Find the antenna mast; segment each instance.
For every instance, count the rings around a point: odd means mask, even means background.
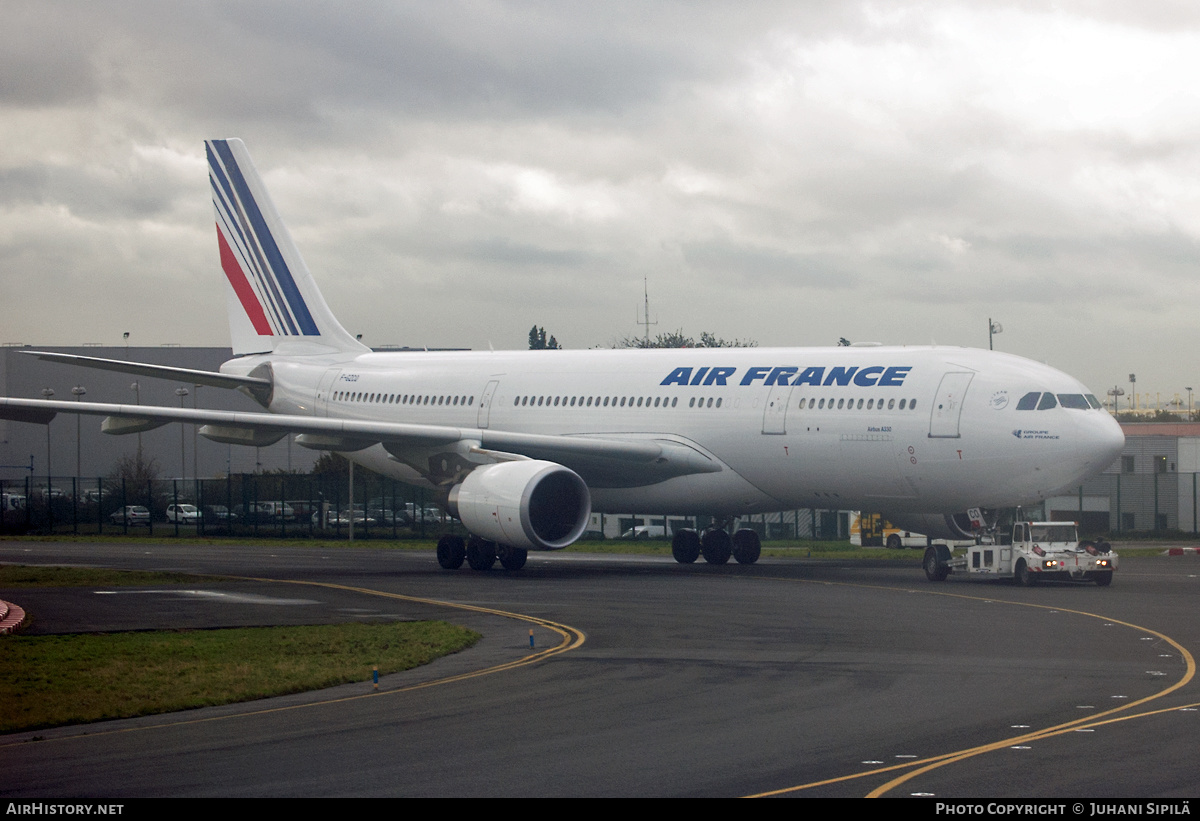
[[[637,324],[644,325],[645,327],[644,335],[645,347],[649,347],[649,330],[651,325],[658,325],[657,321],[652,322],[649,320],[648,303],[648,289],[647,278],[644,276],[644,302],[643,319],[638,319]]]

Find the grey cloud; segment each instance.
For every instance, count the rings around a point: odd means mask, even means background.
[[[714,241],[684,243],[682,247],[684,258],[688,264],[707,273],[758,283],[775,280],[797,287],[815,287],[841,289],[854,287],[860,278],[845,268],[845,260],[821,255],[789,252],[741,244]]]

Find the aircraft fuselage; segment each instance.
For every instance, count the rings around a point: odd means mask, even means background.
[[[270,410],[276,413],[451,426],[472,429],[679,443],[714,461],[721,469],[654,481],[616,477],[590,483],[596,512],[650,510],[684,514],[739,514],[803,507],[900,511],[961,510],[974,506],[1005,507],[1031,503],[1101,470],[1119,454],[1123,439],[1119,427],[1077,380],[1050,367],[1011,355],[959,347],[877,347],[788,349],[755,348],[488,352],[418,352],[292,357],[275,353],[234,359],[221,370],[244,375],[270,361],[275,385]],[[375,470],[409,482],[427,483],[418,473],[377,445],[345,455]],[[1017,409],[1021,399],[1039,391],[1061,398],[1052,407]]]

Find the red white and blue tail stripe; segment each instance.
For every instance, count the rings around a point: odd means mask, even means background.
[[[269,196],[241,139],[219,139],[206,142],[221,264],[229,289],[229,316],[234,355],[272,351],[283,339],[301,337],[344,350],[363,350],[331,314]]]

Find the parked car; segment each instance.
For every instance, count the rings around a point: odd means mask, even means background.
[[[368,517],[382,526],[391,527],[398,525],[404,524],[404,520],[402,516],[396,514],[392,511],[387,509],[372,509],[367,512]]]
[[[332,528],[349,526],[351,520],[349,509],[338,511],[329,510],[326,514],[323,526],[320,521],[320,512],[314,512],[311,519],[313,524],[318,527]],[[367,525],[372,526],[376,524],[376,520],[367,516],[362,509],[355,509],[353,516],[353,520],[356,525]]]
[[[189,504],[172,505],[167,506],[166,515],[167,521],[173,523],[194,525],[201,519],[202,515],[196,506]]]
[[[441,509],[433,505],[420,506],[413,503],[406,503],[404,511],[396,513],[401,517],[401,522],[407,521],[413,524],[418,524],[423,521],[428,524],[438,523],[443,521],[445,514]]]
[[[226,523],[231,520],[236,521],[238,517],[236,514],[231,514],[227,507],[222,505],[205,505],[202,514],[205,521],[211,523],[215,522],[220,523]]]
[[[666,537],[666,529],[660,525],[645,525],[632,527],[620,535],[622,539],[639,540],[657,539]]]
[[[295,521],[295,511],[291,506],[285,503],[268,501],[244,506],[238,506],[235,510],[235,515],[248,523],[275,523],[281,520],[288,522]]]
[[[151,523],[151,518],[149,510],[145,506],[129,505],[118,509],[111,514],[109,518],[113,524],[119,525],[124,524],[128,526],[145,526],[149,527]]]

